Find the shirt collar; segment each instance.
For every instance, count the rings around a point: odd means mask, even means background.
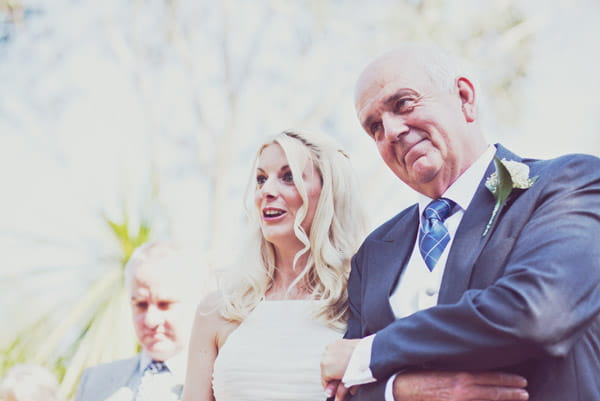
[[[497,148],[490,144],[483,154],[466,170],[459,177],[445,192],[442,196],[455,202],[462,210],[466,210],[471,202],[480,183],[486,171],[489,164],[492,160]],[[419,193],[418,203],[420,214],[433,199]]]
[[[185,367],[186,359],[185,352],[180,352],[167,360],[163,361],[166,365],[171,373],[175,376],[182,376],[185,372]],[[138,369],[142,375],[147,366],[152,362],[152,358],[143,350],[140,355],[140,363]]]

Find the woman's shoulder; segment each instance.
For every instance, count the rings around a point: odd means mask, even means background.
[[[232,321],[223,317],[224,297],[220,291],[216,291],[209,294],[198,304],[196,311],[196,318],[197,324],[208,327],[214,333],[216,341],[219,346],[223,344],[230,333],[239,326],[239,322]]]
[[[221,310],[223,303],[224,298],[221,291],[213,291],[207,295],[202,299],[198,305],[197,310],[198,312],[202,312],[206,314]]]
[[[205,322],[209,322],[213,324],[224,324],[228,321],[222,316],[224,302],[224,298],[221,292],[216,291],[209,294],[203,299],[201,300],[196,309],[195,319]]]

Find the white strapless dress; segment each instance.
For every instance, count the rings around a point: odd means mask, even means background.
[[[213,388],[216,401],[321,401],[325,399],[320,380],[320,361],[326,345],[342,337],[342,333],[327,326],[310,315],[318,301],[295,300],[261,301],[252,313],[230,334],[215,360],[213,376]]]

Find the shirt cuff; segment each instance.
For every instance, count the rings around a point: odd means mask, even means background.
[[[385,391],[385,401],[396,401],[394,400],[393,389],[394,381],[397,375],[398,374],[393,374],[388,380],[386,384]]]
[[[354,350],[342,380],[343,384],[348,388],[353,386],[371,383],[376,381],[372,374],[370,367],[372,345],[375,335],[375,334],[362,338]]]

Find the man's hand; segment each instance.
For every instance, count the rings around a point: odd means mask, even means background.
[[[355,386],[348,388],[339,380],[335,380],[327,383],[325,390],[326,401],[332,400],[337,401],[343,401],[348,393],[354,395],[358,389],[358,386]]]
[[[394,401],[524,401],[530,397],[525,389],[527,382],[525,378],[512,374],[500,372],[409,372],[397,374],[393,384]]]
[[[326,347],[321,362],[321,379],[323,388],[334,394],[338,394],[337,399],[343,399],[347,391],[342,384],[338,384],[343,377],[353,352],[360,339],[340,339]]]

